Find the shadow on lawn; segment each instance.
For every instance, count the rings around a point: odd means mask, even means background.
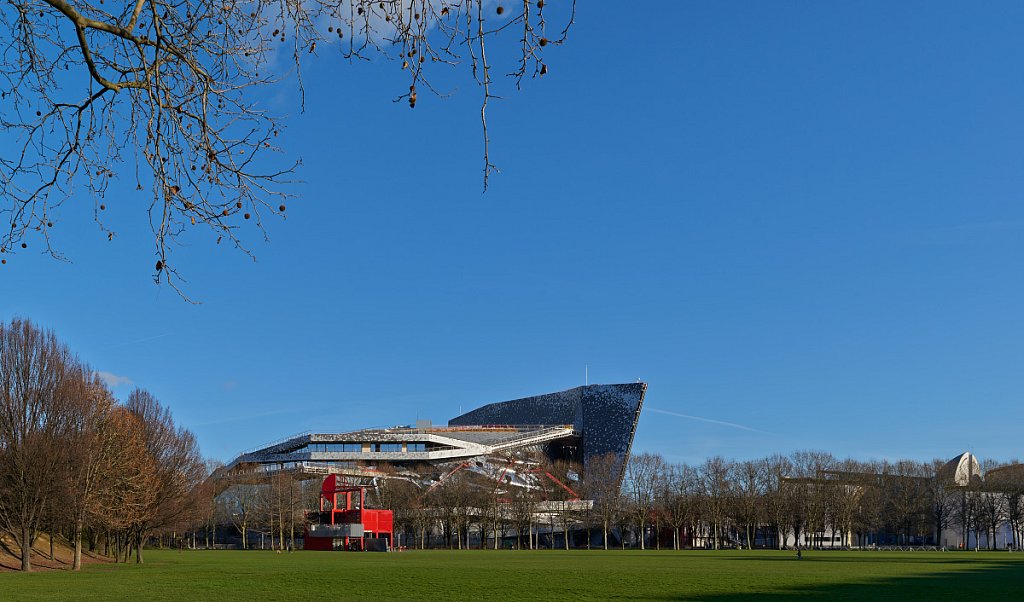
[[[795,584],[791,587],[779,586],[748,592],[703,594],[667,594],[650,599],[665,600],[743,601],[786,600],[795,598],[812,597],[828,600],[869,600],[882,599],[905,600],[965,600],[976,601],[1021,599],[1021,585],[1024,581],[1024,561],[986,559],[975,563],[984,565],[977,568],[931,573],[900,577],[886,577],[856,582],[813,584]],[[801,560],[782,558],[763,558],[766,562],[786,561],[804,566],[830,562],[859,562],[855,559],[828,558],[824,555]],[[956,559],[951,562],[958,565],[973,563],[968,559]],[[906,558],[900,558],[898,562],[907,562]],[[876,558],[862,560],[877,562]],[[925,562],[914,560],[908,562]]]
[[[940,557],[936,557],[937,552],[919,552],[919,558],[911,558],[904,553],[892,559],[901,563],[915,563],[935,565],[937,558],[941,560],[942,564],[962,564],[977,565],[982,563],[1005,564],[1002,559],[976,559],[971,552],[949,552]],[[804,560],[819,563],[850,563],[877,562],[879,557],[874,554],[885,554],[889,552],[876,552],[868,551],[862,552],[860,557],[846,555],[838,556],[833,551],[810,551],[804,553]],[[755,553],[732,557],[723,556],[708,552],[707,557],[712,558],[717,562],[739,561],[746,562],[753,560],[760,562],[792,563],[797,561],[794,552],[781,555],[767,555]],[[1020,565],[1024,571],[1024,558],[1016,561],[1008,561],[1008,565]],[[697,557],[701,554],[694,554],[690,557]]]

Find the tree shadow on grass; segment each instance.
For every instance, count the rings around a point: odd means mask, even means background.
[[[983,563],[1000,563],[1004,559],[977,558],[970,552],[934,552],[926,551],[917,553],[901,552],[898,557],[894,555],[891,559],[902,564],[909,563],[915,563],[936,565],[938,560],[943,564],[961,564],[977,565]],[[890,552],[874,552],[870,551],[856,552],[863,556],[851,556],[848,552],[820,551],[815,550],[803,552],[803,560],[818,563],[850,563],[857,564],[867,562],[878,562],[886,557],[874,554],[886,554]],[[781,554],[767,555],[754,553],[732,557],[710,554],[705,555],[719,562],[739,561],[744,562],[754,561],[761,562],[768,562],[791,563],[796,562],[795,552],[788,554]],[[1009,561],[1011,565],[1019,564],[1024,570],[1024,558],[1015,562]],[[916,558],[909,557],[910,554],[918,554]],[[985,554],[993,554],[986,551]],[[937,554],[943,554],[940,558]],[[690,555],[694,557],[699,555]]]
[[[696,594],[691,592],[650,597],[655,600],[737,601],[744,602],[782,600],[810,597],[826,600],[873,600],[882,599],[905,600],[937,600],[994,601],[1023,599],[1024,593],[1024,561],[988,559],[977,561],[965,558],[950,560],[952,564],[979,564],[978,568],[970,568],[924,573],[906,576],[893,576],[859,580],[852,582],[782,585],[754,588],[747,592]],[[794,558],[762,558],[767,562],[779,561],[800,562],[802,567],[823,562],[858,562],[858,559],[842,558],[812,557],[799,561]],[[936,562],[933,560],[911,560],[899,558],[899,562]],[[878,562],[879,558],[865,558],[859,562]],[[802,573],[798,570],[793,573],[798,579]],[[737,575],[735,579],[742,580],[743,575]]]

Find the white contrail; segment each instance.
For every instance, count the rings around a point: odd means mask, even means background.
[[[705,422],[735,428],[747,431],[768,434],[763,431],[740,424],[685,414],[648,407],[645,410],[653,412],[677,417],[687,419]]]

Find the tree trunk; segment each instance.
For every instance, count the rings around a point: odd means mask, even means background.
[[[604,550],[608,550],[608,522],[606,519],[603,523],[603,546]]]
[[[29,526],[25,523],[22,527],[21,552],[21,570],[27,572],[31,570],[31,564],[30,560],[31,550],[31,540]]]
[[[81,568],[83,521],[80,519],[76,521],[74,532],[74,556],[72,570],[78,572]]]
[[[144,534],[140,531],[137,535],[135,544],[136,560],[137,564],[144,564],[143,556]]]

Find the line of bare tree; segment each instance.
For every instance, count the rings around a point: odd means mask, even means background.
[[[301,538],[308,513],[318,510],[320,487],[320,480],[300,480],[284,472],[241,476],[226,484],[222,491],[214,491],[214,496],[207,498],[207,512],[198,516],[199,520],[191,526],[195,536],[194,547],[198,547],[201,540],[203,547],[209,548],[216,543],[218,525],[227,527],[240,536],[242,549],[274,549],[283,550],[296,548],[296,538]],[[250,540],[253,534],[259,534],[259,541]]]
[[[379,479],[372,504],[394,511],[397,545],[459,549],[513,547],[520,549],[587,547],[684,548],[837,548],[876,545],[927,545],[957,547],[1015,547],[1024,537],[1024,465],[988,463],[969,485],[955,485],[942,462],[841,460],[821,451],[799,451],[788,456],[778,455],[740,462],[713,457],[698,465],[668,462],[658,454],[632,455],[621,487],[617,481],[618,461],[613,455],[589,460],[585,470],[559,462],[533,472],[549,473],[557,479],[538,478],[532,487],[512,487],[469,471],[454,471],[430,487],[404,478]],[[308,510],[316,507],[318,481],[302,483],[280,474],[233,486],[229,494],[218,497],[218,520],[242,533],[255,532],[270,536],[271,547],[291,546]],[[575,494],[593,504],[574,504]],[[263,547],[243,540],[245,547]]]
[[[620,534],[632,532],[636,547],[669,546],[768,548],[799,546],[831,548],[872,545],[923,545],[969,547],[1017,546],[1024,535],[1024,466],[1015,461],[1001,466],[993,462],[981,465],[985,480],[978,475],[969,484],[957,485],[942,460],[923,462],[910,460],[867,462],[837,459],[825,452],[799,451],[788,456],[776,455],[748,461],[733,461],[714,456],[698,465],[668,463],[657,454],[637,454],[630,459],[622,494],[599,496],[595,510],[604,525],[618,525]],[[946,541],[943,532],[953,534],[953,541]]]
[[[149,539],[183,529],[192,519],[202,497],[197,489],[205,477],[205,467],[193,434],[175,424],[170,411],[149,392],[136,388],[124,403],[118,403],[105,383],[51,331],[37,327],[28,320],[18,319],[0,325],[0,546],[21,560],[21,570],[32,570],[32,548],[41,534],[49,534],[49,559],[53,560],[55,539],[64,539],[74,548],[73,571],[81,568],[83,548],[126,562],[134,550],[136,561],[143,562],[143,549]]]

